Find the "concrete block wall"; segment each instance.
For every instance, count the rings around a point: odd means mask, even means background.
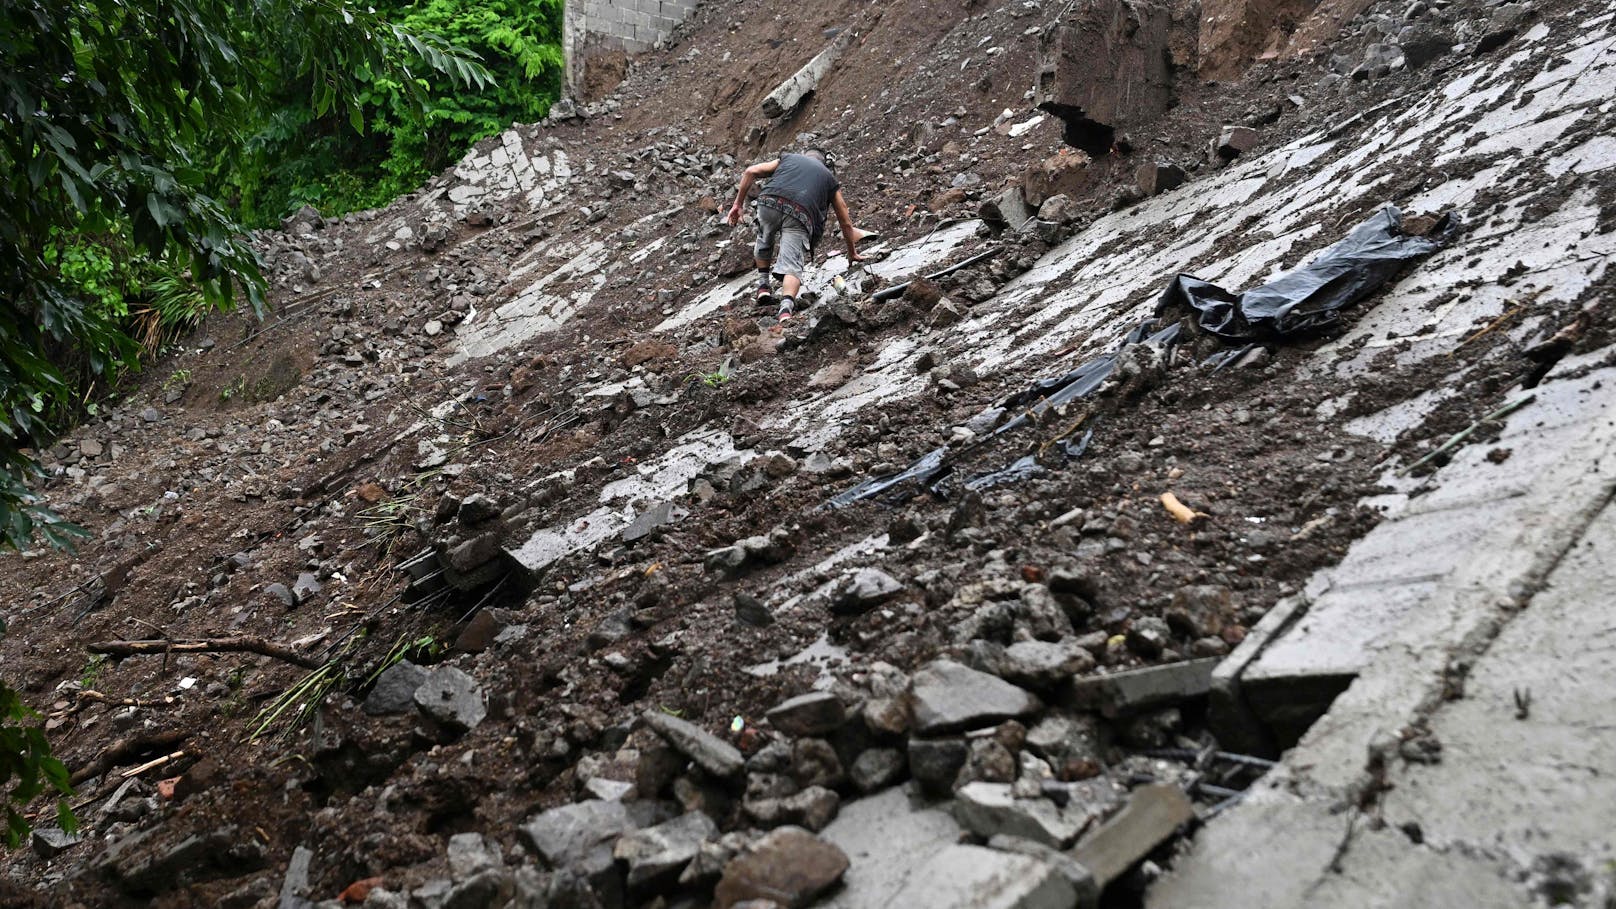
[[[567,60],[566,69],[569,86],[574,85],[582,75],[585,58],[594,50],[613,49],[634,53],[649,49],[672,32],[696,6],[699,0],[567,0],[564,48]]]

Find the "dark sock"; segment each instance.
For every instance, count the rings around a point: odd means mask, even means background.
[[[766,286],[771,286],[771,275],[768,267],[764,267],[757,269],[759,276],[761,285]]]
[[[782,296],[780,299],[780,307],[783,309],[790,308],[794,310],[794,306],[796,301],[794,297],[786,296]]]

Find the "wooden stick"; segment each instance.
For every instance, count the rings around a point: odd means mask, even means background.
[[[153,654],[214,652],[231,652],[250,653],[272,657],[304,668],[313,669],[323,665],[323,661],[297,652],[284,645],[252,637],[239,636],[213,639],[168,641],[164,640],[108,641],[88,643],[85,648],[90,652],[118,656]]]
[[[189,733],[177,730],[171,730],[150,735],[132,736],[119,740],[104,750],[100,755],[71,774],[70,781],[74,786],[87,779],[100,775],[127,760],[157,749],[169,749],[186,739]]]
[[[144,772],[178,759],[185,756],[186,751],[180,750],[147,762],[123,772],[121,776],[126,779],[136,776]]]

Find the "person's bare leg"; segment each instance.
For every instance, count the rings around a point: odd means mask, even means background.
[[[782,290],[783,296],[795,299],[800,288],[801,282],[798,276],[788,274],[783,277],[782,282]]]

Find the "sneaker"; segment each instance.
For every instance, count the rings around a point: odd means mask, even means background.
[[[760,283],[757,288],[756,293],[756,301],[758,306],[766,306],[773,305],[777,299],[770,285],[766,283]]]
[[[782,322],[790,320],[794,314],[794,302],[789,298],[784,298],[781,303],[778,313],[778,320]]]

